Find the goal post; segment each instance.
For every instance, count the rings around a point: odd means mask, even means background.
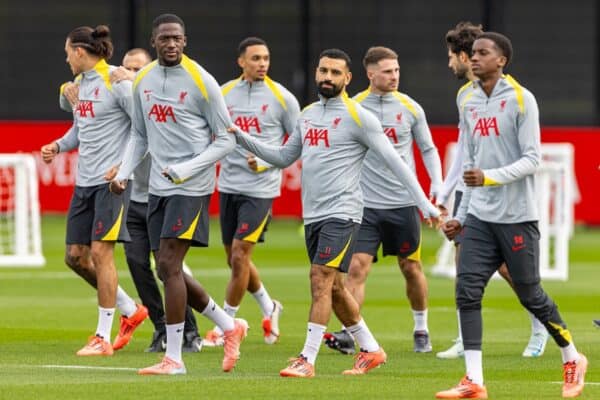
[[[542,279],[567,281],[569,272],[569,242],[574,230],[574,204],[579,200],[579,196],[574,169],[574,149],[571,143],[543,143],[542,148],[542,160],[536,174],[536,185],[535,189],[539,215],[538,225],[540,233],[540,275]],[[455,256],[454,243],[445,239],[437,253],[436,262],[431,271],[434,276],[454,277],[456,273],[454,260]],[[451,161],[454,157],[456,143],[448,148],[446,159]]]
[[[17,267],[21,266],[38,267],[46,265],[42,252],[40,218],[40,209],[38,193],[38,178],[35,158],[29,154],[0,154],[0,267]]]

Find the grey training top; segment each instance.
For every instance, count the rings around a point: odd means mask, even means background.
[[[267,161],[281,168],[288,166],[298,158],[302,158],[302,198],[304,223],[308,224],[330,218],[349,219],[361,223],[363,208],[362,193],[359,184],[360,173],[367,150],[371,149],[382,159],[413,195],[426,216],[438,216],[439,212],[429,201],[421,189],[416,178],[404,161],[397,154],[384,133],[379,120],[345,93],[330,99],[322,98],[303,110],[293,133],[287,143],[282,146],[265,145],[248,135],[238,132],[236,136],[238,143]]]
[[[472,96],[466,101],[462,110],[464,125],[465,145],[464,149],[465,159],[464,169],[478,168],[482,169],[485,177],[484,187],[466,187],[456,219],[463,224],[468,213],[484,221],[496,223],[516,223],[538,220],[538,212],[535,199],[535,174],[541,158],[539,115],[538,107],[534,96],[509,75],[504,75],[498,81],[489,98],[476,81],[475,89]]]
[[[138,72],[133,84],[134,116],[132,126],[132,139],[128,146],[117,179],[126,179],[141,161],[147,149],[152,159],[149,186],[149,193],[159,196],[184,195],[191,196],[202,196],[213,192],[215,183],[215,162],[234,149],[235,142],[231,134],[227,133],[227,128],[232,126],[219,86],[212,76],[194,61],[183,55],[180,64],[173,66],[163,66],[154,61]],[[173,183],[161,174],[164,170],[174,179]]]
[[[222,91],[233,123],[246,133],[264,143],[278,145],[282,143],[286,133],[291,134],[295,126],[300,111],[298,103],[294,96],[279,83],[272,81],[269,77],[265,77],[264,81],[249,82],[241,78],[229,82],[222,86]],[[224,193],[239,194],[260,198],[273,198],[280,195],[281,177],[281,170],[272,166],[258,159],[258,170],[254,171],[249,168],[247,162],[248,151],[237,145],[236,149],[221,160],[221,168],[218,180],[219,191]]]
[[[117,67],[106,64],[105,60],[100,60],[92,70],[81,73],[75,80],[79,85],[79,103],[73,113],[73,125],[65,135],[57,141],[59,151],[63,152],[78,148],[79,154],[76,179],[76,186],[94,186],[106,183],[104,176],[109,169],[120,162],[130,135],[132,109],[131,82],[127,81],[112,84],[109,78],[110,72]],[[61,107],[68,110],[72,107],[63,98],[61,86]]]
[[[385,134],[396,151],[414,172],[416,171],[413,153],[413,138],[421,152],[427,171],[431,180],[431,187],[430,194],[435,196],[440,187],[442,179],[441,164],[439,156],[426,120],[425,114],[421,106],[410,97],[397,91],[379,95],[367,89],[354,97],[364,108],[372,112],[382,124]],[[415,200],[389,168],[379,159],[374,151],[368,151],[364,161],[360,182],[364,197],[365,207],[379,209],[391,209],[416,205]]]

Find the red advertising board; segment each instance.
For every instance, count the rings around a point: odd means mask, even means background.
[[[0,125],[0,153],[11,153],[24,152],[33,154],[37,162],[40,186],[40,200],[43,212],[65,212],[68,207],[74,183],[77,159],[77,152],[60,154],[52,164],[46,165],[41,160],[39,150],[42,145],[62,136],[71,124],[66,122],[2,121]],[[600,226],[600,210],[595,204],[595,199],[600,198],[600,177],[598,149],[600,148],[600,128],[574,127],[543,127],[542,132],[542,141],[547,143],[564,142],[572,143],[575,149],[575,174],[580,195],[580,201],[575,207],[575,217],[576,221]],[[297,162],[285,170],[282,187],[282,196],[274,202],[273,214],[277,216],[301,217],[300,184],[301,163]],[[452,126],[432,126],[433,136],[443,162],[448,144],[456,140],[457,130]],[[416,156],[418,176],[425,189],[429,188],[428,178],[419,156]],[[218,201],[211,201],[211,210],[213,214],[218,212]]]

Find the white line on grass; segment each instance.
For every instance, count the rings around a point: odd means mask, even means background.
[[[72,365],[21,365],[27,367],[35,367],[53,369],[70,369],[93,370],[97,370],[118,371],[138,371],[140,368],[118,367],[110,367],[94,366]]]

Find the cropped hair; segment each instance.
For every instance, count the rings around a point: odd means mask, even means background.
[[[321,52],[319,56],[319,60],[325,57],[335,59],[339,59],[344,60],[349,70],[351,67],[351,60],[348,54],[340,49],[333,48],[331,49],[327,49]]]
[[[445,40],[448,48],[452,53],[457,54],[464,52],[470,57],[472,54],[472,49],[473,43],[483,32],[482,25],[476,25],[470,22],[463,22],[458,23],[454,29],[448,31],[445,37]]]
[[[243,55],[248,47],[256,45],[262,45],[268,47],[266,41],[260,38],[256,37],[248,37],[244,39],[243,39],[238,46],[238,56],[239,56]]]
[[[166,13],[168,14],[162,14],[157,17],[153,20],[152,27],[152,31],[154,35],[155,30],[162,24],[170,23],[174,23],[179,24],[182,28],[182,29],[185,33],[185,25],[182,19],[176,15],[174,14],[170,14]]]
[[[397,60],[398,56],[396,52],[386,47],[380,46],[376,46],[368,49],[363,59],[363,65],[366,69],[369,65],[376,64],[381,60],[390,59]]]
[[[79,47],[91,54],[99,57],[108,61],[112,57],[113,51],[113,45],[111,40],[109,27],[105,25],[100,25],[95,28],[85,26],[77,27],[69,33],[67,37],[72,47]]]

